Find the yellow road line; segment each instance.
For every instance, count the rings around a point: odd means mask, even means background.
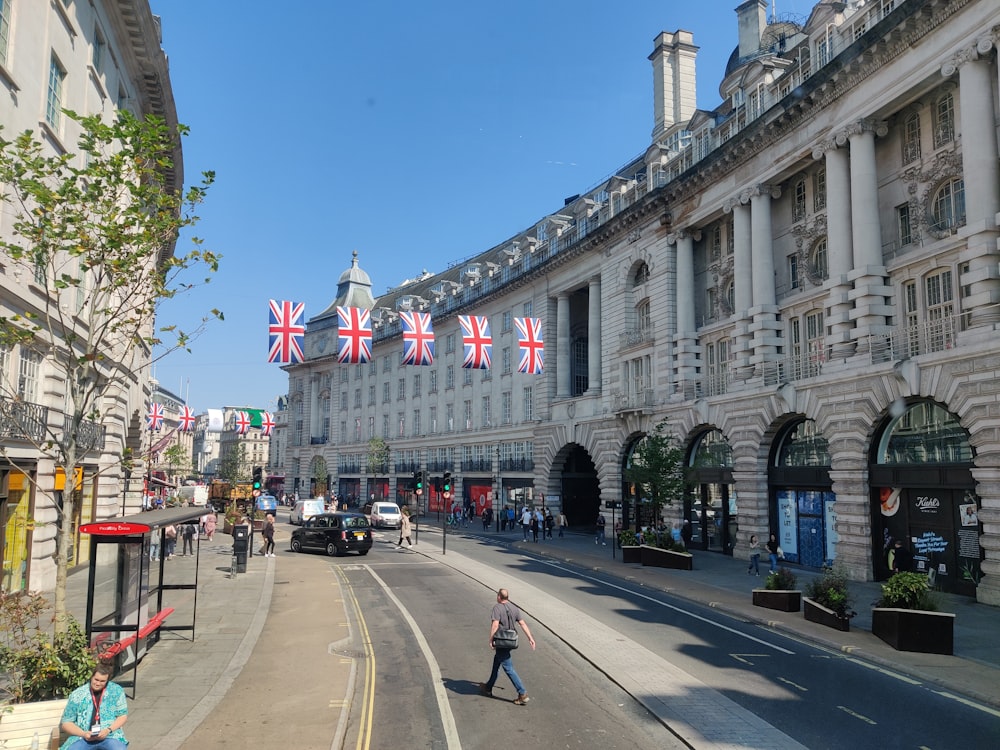
[[[361,718],[357,743],[357,750],[366,750],[370,749],[373,720],[375,689],[375,655],[371,640],[370,634],[359,603],[344,573],[338,567],[338,574],[341,578],[352,602],[358,622],[365,658],[363,697],[361,708]]]

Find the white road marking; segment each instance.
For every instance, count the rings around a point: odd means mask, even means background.
[[[934,691],[940,696],[954,700],[967,706],[984,712],[992,715],[996,717],[1000,717],[1000,711],[994,709],[976,702],[945,691]]]
[[[921,682],[906,676],[867,662],[854,658],[847,658],[846,661],[859,665],[912,685],[921,685]]]
[[[803,692],[808,692],[808,688],[800,685],[792,681],[782,677],[777,677],[778,680],[799,690]]]
[[[871,725],[877,725],[877,722],[842,705],[838,705],[837,708],[843,711],[849,715],[854,717],[867,723]]]

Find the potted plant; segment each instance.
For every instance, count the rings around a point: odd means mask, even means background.
[[[882,585],[882,596],[873,609],[872,616],[872,633],[898,650],[951,655],[953,651],[955,614],[938,612],[938,607],[925,574],[910,572],[898,572]]]
[[[795,574],[787,568],[782,566],[767,576],[764,589],[754,589],[752,593],[753,605],[786,612],[798,612],[801,607],[801,591],[796,588],[797,580]]]
[[[644,542],[640,547],[640,559],[643,566],[657,567],[681,570],[693,570],[693,555],[686,550],[683,545],[673,542],[668,535],[659,533],[652,529],[644,535]]]
[[[622,551],[622,558],[624,563],[641,563],[641,553],[638,536],[634,530],[628,529],[624,529],[618,533],[618,544]]]
[[[806,595],[803,599],[803,610],[805,619],[822,624],[846,632],[850,630],[850,619],[857,614],[851,607],[852,599],[848,587],[847,577],[842,570],[828,567],[823,570],[822,575],[807,584]]]
[[[224,524],[223,533],[228,534],[232,534],[234,528],[243,517],[243,513],[238,507],[235,501],[231,501],[226,507],[224,515]]]
[[[48,601],[41,595],[0,592],[0,671],[6,676],[1,703],[5,703],[0,710],[0,747],[8,743],[26,747],[35,736],[50,738],[54,732],[58,737],[58,727],[68,694],[89,680],[96,662],[94,654],[79,623],[69,615],[64,629],[56,629],[51,617],[46,620],[50,607]]]

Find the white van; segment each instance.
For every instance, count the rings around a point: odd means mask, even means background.
[[[196,486],[183,486],[178,489],[175,496],[180,500],[187,503],[190,506],[203,506],[207,505],[208,499],[208,487],[203,485]]]
[[[305,521],[315,516],[325,512],[325,502],[321,497],[307,500],[300,500],[295,503],[290,513],[289,523],[296,525],[300,525]]]

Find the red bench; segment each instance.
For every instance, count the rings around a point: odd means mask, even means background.
[[[162,626],[164,621],[168,617],[174,612],[174,608],[165,608],[152,617],[138,632],[111,644],[101,652],[101,656],[116,656],[135,643],[138,638],[146,638]]]

